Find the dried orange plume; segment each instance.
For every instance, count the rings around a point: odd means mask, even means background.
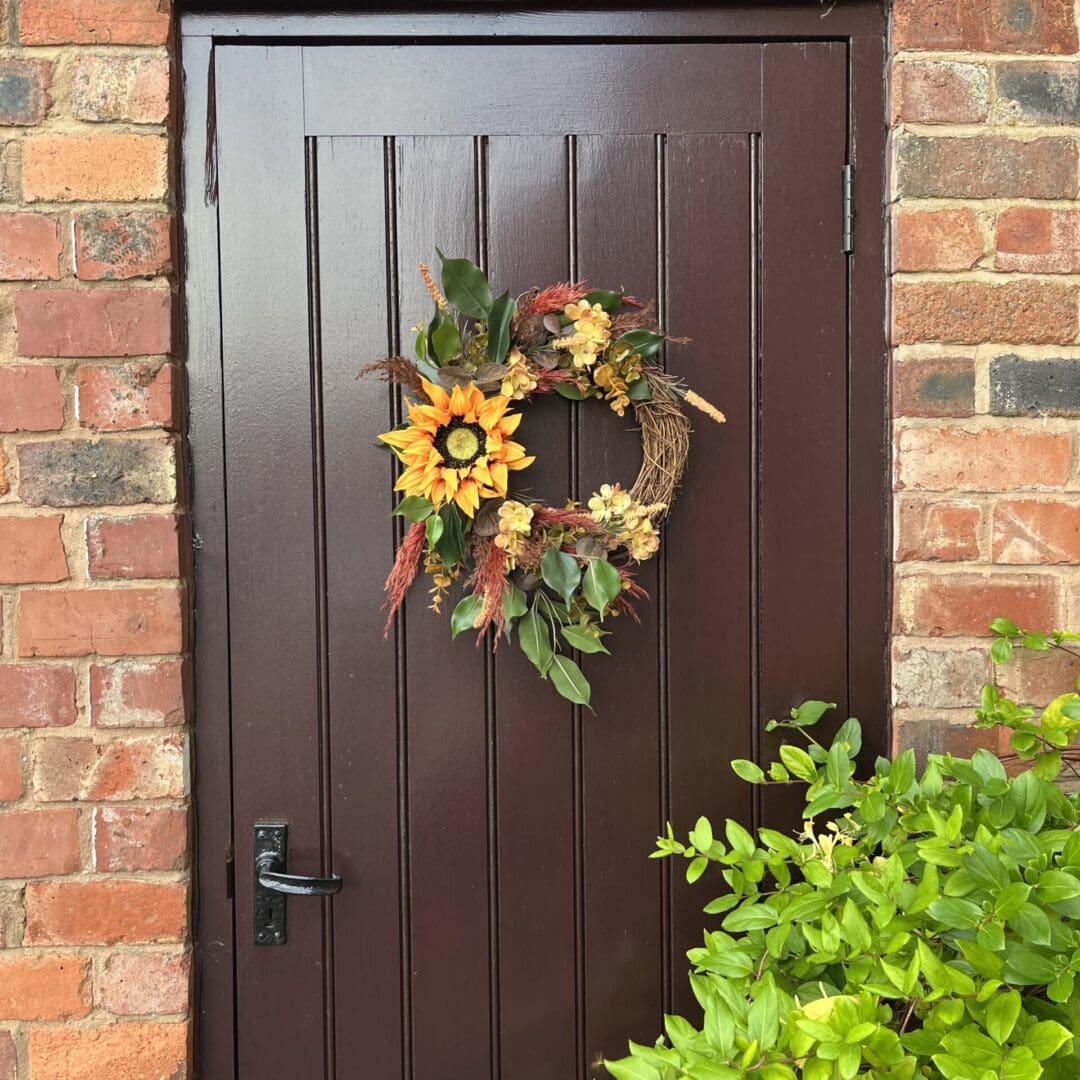
[[[495,624],[495,635],[494,644],[497,645],[504,629],[505,619],[502,600],[506,582],[506,562],[503,550],[496,545],[491,537],[477,538],[474,544],[474,554],[476,561],[476,570],[469,582],[473,587],[473,594],[483,598],[483,605],[480,613],[474,623],[474,628],[478,630],[477,644],[478,648],[489,626]]]
[[[574,381],[575,377],[574,373],[564,369],[548,369],[538,368],[535,373],[536,381],[536,387],[525,397],[528,399],[535,395],[539,395],[551,392],[558,384],[563,382]]]
[[[425,541],[425,522],[412,523],[396,553],[393,567],[384,585],[384,591],[389,595],[383,609],[389,609],[383,637],[388,637],[393,620],[418,572]]]
[[[434,281],[428,267],[423,263],[419,263],[419,269],[420,275],[430,296],[440,311],[446,313],[450,313],[450,305]]]
[[[546,287],[530,299],[524,300],[519,310],[519,314],[547,314],[562,311],[567,304],[581,300],[588,291],[588,285],[584,280],[574,283],[562,283]]]
[[[603,531],[592,516],[585,511],[572,509],[562,509],[537,505],[533,505],[533,525],[542,528],[549,526],[556,525],[566,528],[579,528],[592,532],[599,532]]]

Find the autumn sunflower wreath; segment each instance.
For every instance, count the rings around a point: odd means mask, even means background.
[[[724,414],[657,365],[656,358],[667,337],[656,323],[653,308],[618,290],[591,289],[583,282],[534,288],[516,299],[505,293],[495,298],[483,271],[467,259],[446,258],[440,251],[441,289],[423,263],[419,271],[436,307],[430,322],[414,327],[416,362],[395,355],[367,365],[360,374],[374,373],[405,388],[406,419],[379,439],[403,464],[394,489],[404,494],[393,513],[408,522],[386,585],[387,629],[422,566],[430,581],[430,607],[438,613],[456,582],[464,581],[465,594],[450,614],[452,637],[473,629],[494,648],[503,634],[514,635],[523,653],[564,698],[588,707],[591,687],[570,653],[607,653],[605,620],[625,613],[637,618],[632,601],[648,596],[635,580],[635,568],[659,550],[658,528],[673,504],[687,461],[691,429],[684,402],[720,423]],[[583,506],[571,500],[558,507],[510,494],[511,478],[535,461],[513,437],[523,416],[510,407],[553,391],[571,400],[602,399],[620,418],[630,406],[641,432],[643,465],[631,489],[605,483]]]

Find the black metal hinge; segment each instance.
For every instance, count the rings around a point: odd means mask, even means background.
[[[846,163],[842,168],[842,212],[843,216],[842,233],[842,252],[851,254],[854,250],[854,220],[855,216],[854,193],[854,166]]]

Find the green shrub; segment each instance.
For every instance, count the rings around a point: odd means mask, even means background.
[[[861,726],[849,718],[830,740],[815,738],[816,724],[833,705],[808,701],[777,726],[799,741],[781,746],[778,760],[766,770],[747,760],[732,762],[735,774],[751,784],[805,784],[805,828],[797,837],[762,827],[755,836],[730,819],[720,834],[702,817],[684,844],[668,828],[652,857],[683,857],[690,883],[719,871],[728,889],[704,908],[721,921],[690,954],[692,988],[704,1015],[700,1028],[680,1017],[665,1017],[665,1035],[652,1047],[630,1044],[630,1057],[604,1063],[615,1080],[736,1080],[847,1080],[858,1075],[888,1080],[936,1077],[948,1080],[1027,1080],[1080,1077],[1080,986],[1080,802],[1053,782],[1062,767],[1062,753],[1080,730],[1080,695],[1064,694],[1034,722],[1035,714],[987,685],[975,723],[1009,729],[1016,756],[1033,764],[1011,779],[996,756],[980,749],[970,760],[932,754],[920,776],[912,750],[876,763],[872,777],[855,778]],[[1003,663],[1017,646],[1036,651],[1067,648],[1076,635],[1025,633],[1006,620],[995,620],[994,661]]]

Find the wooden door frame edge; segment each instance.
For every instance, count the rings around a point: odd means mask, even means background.
[[[193,927],[195,931],[194,1046],[196,1075],[236,1076],[234,927],[231,894],[231,752],[227,651],[212,644],[227,641],[226,550],[217,209],[212,152],[214,119],[210,73],[214,42],[259,43],[430,40],[535,41],[550,9],[494,11],[495,5],[450,11],[447,4],[427,3],[418,10],[315,14],[215,13],[189,9],[179,17],[182,109],[180,173],[182,336],[188,409],[185,463],[194,550],[191,612],[194,673],[193,791],[195,830]],[[849,549],[865,556],[866,567],[853,562],[849,582],[849,610],[852,614],[849,660],[850,711],[867,721],[865,747],[870,760],[890,747],[889,619],[891,607],[891,496],[889,480],[885,148],[885,12],[878,2],[839,3],[827,16],[811,3],[736,4],[659,10],[584,11],[577,15],[594,39],[701,41],[840,40],[848,46],[849,160],[856,166],[854,251],[848,262],[848,385],[871,383],[880,396],[881,410],[849,417],[849,495],[877,491],[886,510],[882,516],[849,514]],[[218,488],[203,487],[199,478],[217,475]]]

